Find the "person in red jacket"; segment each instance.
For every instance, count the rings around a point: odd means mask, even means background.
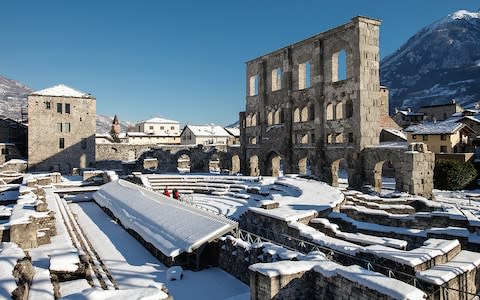
[[[163,193],[166,197],[170,197],[170,192],[168,190],[168,186],[166,186]]]
[[[173,189],[173,198],[177,200],[179,200],[179,193],[177,189]]]

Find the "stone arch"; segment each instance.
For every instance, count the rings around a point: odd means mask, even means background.
[[[327,122],[329,120],[334,120],[334,108],[332,103],[328,103],[326,107],[326,118]]]
[[[211,173],[220,173],[220,156],[216,153],[215,153],[209,157],[208,166],[208,171]]]
[[[259,160],[257,155],[254,155],[249,158],[249,166],[250,176],[258,176],[260,175],[259,168]]]
[[[349,185],[349,172],[347,162],[345,158],[341,158],[332,162],[331,167],[331,177],[332,175],[331,185],[335,187],[338,187],[340,183],[346,184]]]
[[[298,165],[299,174],[307,175],[311,175],[313,174],[312,169],[312,162],[308,157],[304,157],[299,160]]]
[[[181,173],[189,173],[191,170],[191,155],[190,151],[186,150],[178,152],[175,156],[175,160],[177,164],[177,171]]]
[[[382,189],[388,184],[387,188],[391,189],[393,184],[393,189],[397,189],[397,179],[398,175],[393,164],[391,160],[383,160],[376,163],[373,170],[374,174],[373,183],[374,190],[377,192],[381,192]],[[392,177],[394,180],[394,182],[391,181]]]
[[[231,161],[231,174],[235,174],[240,173],[240,168],[241,164],[239,155],[236,154],[232,156]]]
[[[266,173],[267,175],[275,177],[283,176],[283,163],[281,155],[274,151],[272,151],[268,154],[267,159],[266,164],[265,164],[267,168]]]
[[[293,122],[297,123],[300,122],[301,118],[300,117],[300,110],[297,106],[297,108],[295,108],[293,115]]]

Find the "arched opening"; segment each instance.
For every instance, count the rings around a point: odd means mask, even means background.
[[[345,159],[341,158],[341,159],[336,160],[332,163],[331,168],[332,181],[331,185],[335,187],[341,186],[348,187],[349,185],[349,175],[347,163]]]
[[[82,153],[80,157],[79,165],[82,169],[87,167],[87,161],[86,154],[84,153]],[[132,158],[134,159],[128,159],[131,160],[135,160],[135,157]],[[71,170],[70,171],[71,173]]]
[[[272,125],[273,123],[273,112],[271,111],[269,111],[267,115],[267,123],[268,125]]]
[[[297,107],[294,111],[293,118],[293,122],[297,123],[300,122],[300,109]]]
[[[251,117],[251,124],[252,128],[253,126],[257,126],[257,114],[255,113],[253,113]]]
[[[300,118],[301,122],[305,122],[308,121],[309,114],[308,113],[308,106],[306,106],[302,108],[301,114]]]
[[[336,120],[340,120],[343,119],[343,104],[344,103],[340,102],[336,104],[335,113],[335,118]]]
[[[347,100],[345,106],[345,118],[351,118],[353,115],[353,101],[351,100]]]
[[[251,116],[249,113],[246,117],[246,127],[250,127],[252,126],[251,123],[252,125]]]
[[[210,173],[219,174],[220,172],[220,159],[218,155],[216,154],[214,154],[210,159],[208,165],[208,169]]]
[[[255,155],[250,157],[249,162],[250,176],[258,176],[260,175],[258,163],[258,156]]]
[[[177,160],[177,168],[178,172],[183,173],[189,173],[190,171],[190,157],[186,154],[181,154]]]
[[[267,163],[267,175],[269,175],[275,177],[283,176],[283,164],[282,159],[280,155],[274,152],[273,152],[268,156]]]
[[[347,58],[346,51],[343,49],[332,55],[332,82],[340,81],[343,80],[347,79]]]
[[[231,174],[235,174],[240,173],[240,159],[238,155],[233,155],[231,160],[232,160]]]
[[[374,181],[373,183],[375,191],[380,193],[383,190],[393,191],[396,190],[396,178],[395,169],[391,161],[380,161],[375,164],[374,169]]]
[[[333,120],[334,118],[333,105],[332,103],[328,103],[326,109],[326,120]]]
[[[299,170],[299,174],[306,175],[312,175],[312,170],[311,161],[306,157],[301,159],[300,158],[298,165]]]

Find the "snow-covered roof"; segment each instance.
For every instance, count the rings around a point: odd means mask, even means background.
[[[142,123],[150,123],[167,124],[178,124],[179,122],[175,120],[172,120],[159,117],[155,117],[144,121],[139,122]]]
[[[194,135],[197,136],[217,137],[219,136],[223,137],[227,137],[231,135],[221,126],[215,125],[186,125],[186,128],[189,128]]]
[[[65,97],[86,98],[93,98],[90,94],[84,93],[62,84],[60,84],[55,86],[41,90],[33,92],[32,95],[49,96]]]
[[[225,127],[225,130],[228,132],[232,135],[236,137],[240,136],[240,128],[236,127]]]
[[[145,240],[161,251],[165,256],[174,257],[184,252],[192,252],[202,245],[219,237],[231,231],[239,225],[235,222],[201,209],[196,208],[141,187],[135,184],[122,180],[117,180],[104,185],[100,190],[93,194],[93,198],[100,206],[108,208],[121,222],[127,228],[134,230]]]
[[[403,111],[398,111],[398,113],[399,113],[406,116],[423,116],[426,114],[421,112],[416,112],[401,110]]]
[[[415,125],[410,126],[404,130],[405,132],[409,132],[413,134],[452,134],[456,132],[465,126],[464,124],[451,122],[439,122],[433,123],[426,123]]]
[[[402,139],[405,140],[407,140],[407,138],[405,134],[400,130],[395,129],[383,128],[383,130]]]

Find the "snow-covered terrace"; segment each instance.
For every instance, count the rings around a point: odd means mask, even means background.
[[[100,190],[93,194],[93,198],[99,205],[108,209],[118,218],[125,227],[134,230],[145,240],[149,242],[166,256],[173,258],[184,252],[190,253],[204,244],[216,239],[233,230],[238,226],[236,222],[201,209],[193,207],[151,191],[129,182],[122,180],[117,180],[104,185]]]

